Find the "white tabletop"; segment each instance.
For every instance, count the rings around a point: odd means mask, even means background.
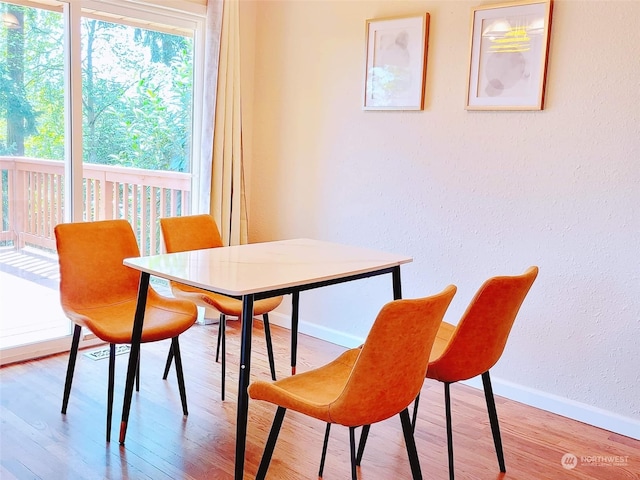
[[[125,259],[125,265],[147,273],[193,286],[233,296],[239,296],[277,290],[379,271],[411,262],[411,257],[369,249],[307,239],[288,240],[241,245]]]

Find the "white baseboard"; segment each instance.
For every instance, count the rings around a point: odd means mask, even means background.
[[[298,329],[300,333],[348,348],[354,348],[360,345],[364,342],[364,338],[348,335],[343,332],[327,328],[316,324],[312,324],[300,321]],[[291,329],[291,320],[289,316],[275,311],[269,314],[269,322],[287,329]]]
[[[34,359],[69,351],[71,345],[71,341],[70,337],[54,339],[43,343],[38,343],[22,345],[5,349],[0,352],[0,366]],[[98,345],[106,343],[92,335],[93,334],[82,337],[79,347],[81,349]]]
[[[640,440],[640,421],[619,415],[612,412],[559,396],[530,388],[497,378],[492,377],[491,381],[494,394],[515,401],[556,414],[635,439]],[[477,388],[482,389],[482,382],[480,376],[461,383]]]
[[[492,377],[493,394],[515,401],[597,427],[635,439],[640,440],[640,421],[569,399]],[[298,332],[349,348],[353,348],[363,343],[364,338],[355,337],[336,330],[328,329],[318,325],[300,322]],[[274,311],[270,316],[271,323],[290,329],[290,317]],[[482,378],[478,377],[461,383],[477,388],[482,389]]]

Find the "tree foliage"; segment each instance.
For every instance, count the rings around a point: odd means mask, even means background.
[[[192,58],[193,43],[191,38],[84,17],[81,23],[82,49],[82,92],[83,162],[109,164],[159,170],[188,171],[191,139]],[[9,28],[0,25],[0,153],[62,160],[64,155],[65,82],[64,75],[64,23],[61,13],[0,3],[0,12],[16,10],[23,16],[20,35]],[[13,125],[19,125],[25,135],[10,142],[9,134]]]

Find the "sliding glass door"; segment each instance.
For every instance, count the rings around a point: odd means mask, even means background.
[[[144,254],[160,252],[158,217],[191,214],[194,198],[194,135],[192,106],[199,93],[197,43],[202,30],[200,17],[144,7],[127,1],[99,2],[20,1],[0,2],[0,162],[2,197],[0,244],[0,362],[5,363],[68,349],[71,327],[59,305],[57,257],[53,229],[60,222],[125,218],[131,222]]]
[[[0,7],[2,22],[0,34],[0,165],[2,176],[2,228],[0,246],[0,344],[2,359],[15,348],[30,345],[25,350],[35,355],[43,347],[40,342],[70,335],[70,327],[59,305],[57,262],[52,227],[65,219],[64,189],[66,174],[68,131],[65,127],[65,16],[62,8],[46,9],[1,2]]]

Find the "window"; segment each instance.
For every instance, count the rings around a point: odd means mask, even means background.
[[[54,226],[62,221],[125,218],[133,224],[143,254],[160,252],[159,217],[196,213],[199,158],[199,112],[192,107],[201,104],[205,7],[195,2],[158,1],[158,7],[132,0],[106,0],[100,1],[16,0],[0,2],[0,181],[2,200],[0,215],[0,279],[4,285],[21,285],[0,307],[1,326],[0,333],[4,362],[17,359],[4,349],[70,334],[69,324],[60,310],[57,290]],[[24,309],[30,298],[39,298],[46,314],[39,308]],[[69,348],[67,339],[51,351],[38,347],[39,354]],[[8,324],[10,318],[21,325]]]

